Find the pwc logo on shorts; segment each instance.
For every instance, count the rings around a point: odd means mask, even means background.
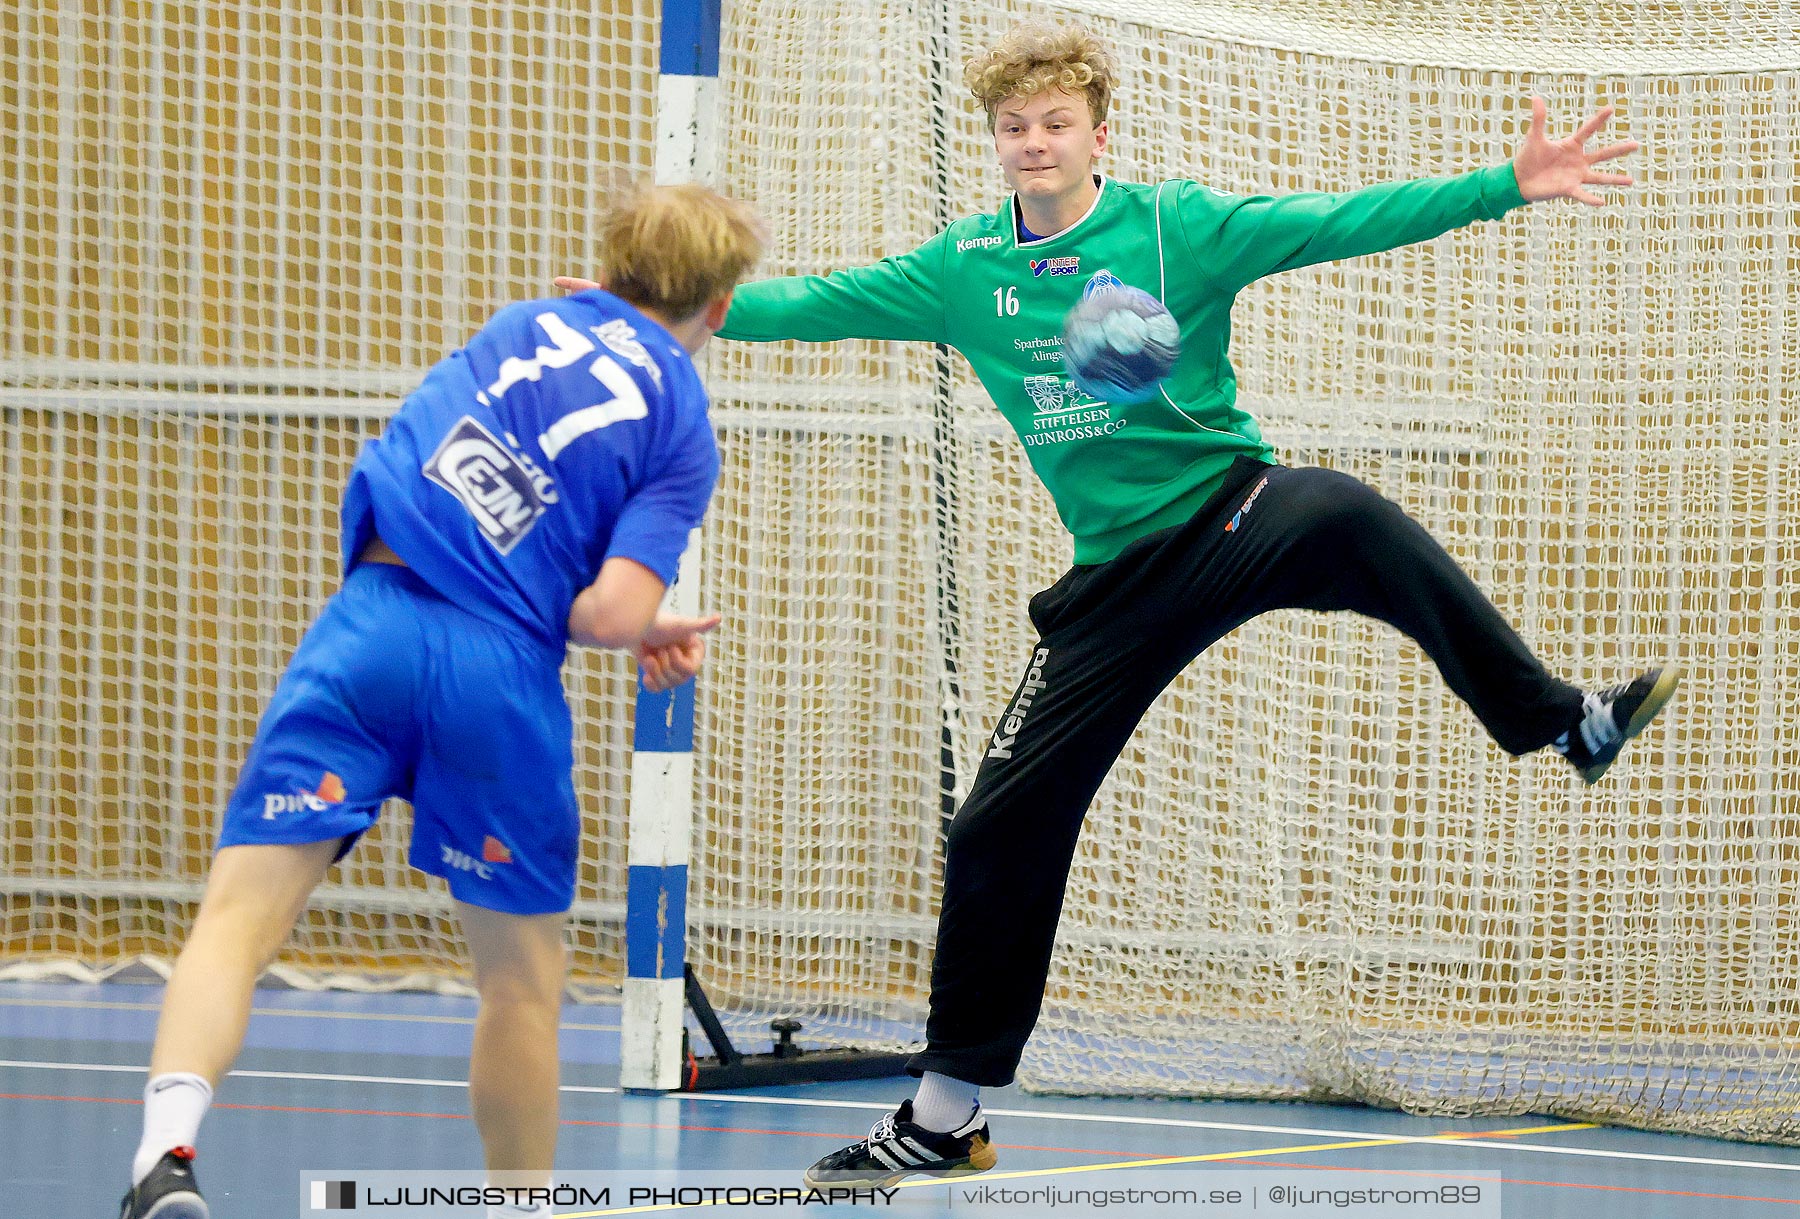
[[[471,416],[464,416],[457,422],[424,465],[421,472],[460,500],[484,538],[503,555],[511,551],[545,512],[545,502],[531,473],[513,452]]]
[[[263,820],[274,820],[278,815],[305,811],[322,812],[331,806],[342,803],[346,799],[347,793],[341,778],[334,773],[327,771],[316,789],[310,792],[264,793]]]
[[[504,865],[513,863],[513,856],[509,848],[492,835],[484,837],[480,859],[446,844],[440,844],[441,863],[456,870],[470,873],[485,881],[492,880],[494,876],[492,865]]]

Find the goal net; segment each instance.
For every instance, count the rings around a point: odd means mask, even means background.
[[[1045,10],[1090,21],[1123,56],[1106,168],[1125,181],[1189,176],[1237,194],[1337,189],[1496,164],[1510,155],[1535,90],[1564,130],[1603,102],[1646,148],[1606,209],[1547,204],[1416,247],[1264,280],[1239,298],[1233,351],[1243,398],[1286,463],[1344,469],[1398,501],[1449,548],[1557,673],[1596,686],[1671,660],[1688,675],[1677,700],[1602,786],[1585,790],[1555,756],[1504,757],[1407,640],[1353,616],[1275,614],[1242,628],[1188,669],[1151,712],[1092,808],[1071,879],[1044,1016],[1021,1071],[1029,1087],[1080,1092],[1355,1099],[1437,1113],[1532,1111],[1757,1139],[1800,1141],[1800,796],[1800,612],[1782,586],[1800,560],[1798,241],[1796,7],[1789,3],[1620,4],[1602,15],[1517,3],[1107,3]],[[0,411],[0,973],[92,975],[171,958],[193,913],[219,809],[279,669],[336,581],[336,504],[350,461],[420,374],[503,302],[548,293],[551,275],[592,269],[591,218],[608,186],[651,169],[658,12],[651,3],[371,4],[354,20],[321,1],[103,7],[26,1],[0,17]],[[699,692],[689,955],[736,1035],[791,1014],[831,1040],[900,1047],[920,1037],[941,879],[941,830],[1031,649],[1024,601],[1066,567],[1070,548],[1017,446],[962,364],[920,345],[718,345],[706,357],[725,469],[704,538],[702,602],[726,616]],[[726,7],[719,182],[771,218],[769,275],[830,270],[912,247],[953,217],[996,207],[1005,190],[957,65],[1018,15],[1003,4],[745,0]],[[453,985],[464,969],[442,889],[405,868],[407,811],[398,804],[321,891],[281,962],[297,983]],[[586,830],[573,928],[577,986],[603,997],[622,976],[631,673],[617,657],[578,654],[569,671]]]

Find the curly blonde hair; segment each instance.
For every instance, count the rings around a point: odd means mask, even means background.
[[[761,256],[765,240],[764,226],[749,207],[697,183],[674,185],[644,185],[622,192],[600,221],[598,254],[607,290],[634,305],[650,308],[673,320],[685,319],[733,288]]]
[[[1034,19],[1015,26],[989,48],[971,57],[964,66],[964,83],[985,108],[991,129],[996,125],[998,107],[1010,98],[1031,96],[1046,89],[1059,88],[1070,93],[1085,95],[1094,126],[1104,123],[1118,75],[1117,59],[1108,44],[1080,23],[1061,24]]]

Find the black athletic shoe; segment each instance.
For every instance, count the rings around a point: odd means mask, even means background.
[[[1581,717],[1573,727],[1552,745],[1559,751],[1589,785],[1605,774],[1626,742],[1640,734],[1663,708],[1680,681],[1679,671],[1671,668],[1651,670],[1622,685],[1584,696]]]
[[[982,1172],[994,1167],[998,1158],[989,1140],[987,1125],[978,1105],[967,1123],[950,1133],[932,1132],[912,1121],[912,1102],[908,1099],[893,1113],[882,1117],[863,1140],[825,1156],[805,1172],[805,1184],[816,1188],[848,1185],[873,1188],[886,1187],[915,1172],[941,1176]]]
[[[119,1219],[209,1219],[209,1209],[199,1191],[191,1165],[196,1153],[192,1147],[176,1147],[165,1154],[139,1184],[127,1191],[123,1199]]]

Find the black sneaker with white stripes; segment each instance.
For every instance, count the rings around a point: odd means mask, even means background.
[[[998,1158],[989,1140],[987,1124],[978,1104],[967,1123],[948,1133],[930,1131],[912,1121],[912,1102],[908,1099],[896,1111],[881,1118],[863,1140],[825,1156],[806,1171],[805,1182],[812,1188],[849,1185],[882,1188],[915,1173],[943,1176],[983,1172],[995,1166]]]
[[[208,1219],[209,1209],[199,1191],[191,1165],[197,1153],[190,1147],[177,1147],[164,1154],[142,1181],[125,1193],[119,1219]]]
[[[1581,715],[1576,724],[1553,744],[1589,785],[1595,782],[1607,771],[1626,742],[1641,733],[1669,700],[1680,680],[1679,672],[1672,668],[1647,671],[1630,682],[1584,696]]]

